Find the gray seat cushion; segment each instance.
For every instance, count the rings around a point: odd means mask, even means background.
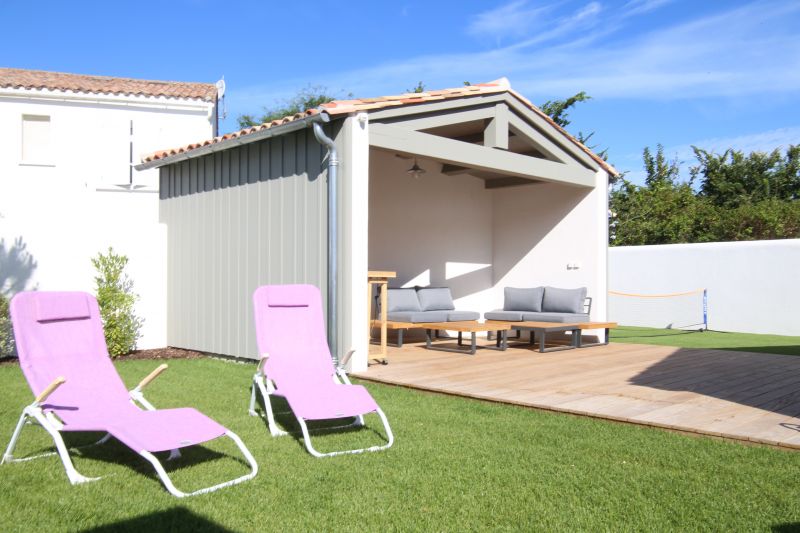
[[[589,315],[584,313],[560,313],[544,312],[538,313],[528,312],[522,314],[522,318],[524,321],[545,322],[570,323],[579,322],[589,322]]]
[[[522,321],[522,317],[523,313],[519,311],[512,311],[497,310],[493,311],[484,313],[484,318],[487,320],[518,321]]]
[[[508,311],[520,311],[541,312],[544,293],[544,287],[528,288],[520,288],[506,287],[504,290],[504,305],[503,310]]]
[[[420,308],[423,311],[455,310],[451,294],[450,289],[446,288],[421,288],[417,289],[417,296],[419,300]]]
[[[471,311],[450,311],[448,314],[448,321],[469,321],[478,320],[480,317],[480,313]]]
[[[420,306],[416,291],[412,288],[390,288],[387,292],[388,305],[387,312],[389,313],[405,311],[417,312],[422,310]]]
[[[542,312],[572,313],[584,313],[584,302],[587,291],[586,287],[582,287],[577,289],[562,289],[547,286],[549,287],[545,287],[542,305]]]
[[[430,322],[444,322],[448,321],[448,311],[398,311],[396,312],[387,313],[388,320],[394,321],[415,323]]]

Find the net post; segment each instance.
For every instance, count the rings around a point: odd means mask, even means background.
[[[707,289],[703,288],[703,316],[704,330],[702,331],[707,331],[708,329],[707,310]]]

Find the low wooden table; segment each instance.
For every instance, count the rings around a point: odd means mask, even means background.
[[[581,323],[566,323],[546,322],[524,321],[517,322],[507,321],[494,321],[488,320],[484,323],[492,329],[503,326],[519,331],[531,331],[531,337],[530,343],[534,345],[536,333],[539,339],[539,352],[543,353],[548,352],[572,349],[579,347],[581,327]],[[562,332],[572,332],[572,341],[570,345],[556,346],[546,347],[546,335],[549,333]]]
[[[609,343],[609,339],[610,329],[616,328],[619,325],[615,322],[585,322],[579,324],[581,332],[578,334],[577,341],[577,348],[584,348],[593,346],[606,345]],[[605,338],[604,342],[583,343],[582,338],[582,331],[589,329],[605,329]]]
[[[507,324],[487,323],[482,323],[475,321],[467,321],[457,322],[453,322],[448,322],[426,323],[416,324],[416,327],[424,327],[426,330],[426,348],[436,350],[460,353],[467,353],[474,355],[478,347],[476,341],[476,333],[493,331],[497,332],[496,346],[486,345],[479,346],[482,348],[504,351],[507,347],[507,333],[512,327]],[[466,332],[471,334],[471,343],[467,350],[455,348],[448,348],[434,345],[432,332],[440,330],[449,330],[458,332],[458,346],[462,346],[463,339],[462,334]]]

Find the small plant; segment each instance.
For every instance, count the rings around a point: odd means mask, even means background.
[[[95,277],[97,298],[104,327],[106,341],[109,353],[113,357],[129,353],[136,348],[136,343],[139,338],[143,320],[135,315],[134,310],[135,303],[138,299],[138,295],[133,292],[133,282],[124,271],[128,261],[127,256],[116,254],[110,246],[106,255],[100,253],[90,260],[98,273]]]
[[[0,293],[0,358],[14,356],[15,354],[15,345],[9,312],[9,304],[4,294]]]

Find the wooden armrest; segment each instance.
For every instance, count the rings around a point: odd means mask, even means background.
[[[141,390],[157,377],[165,370],[168,368],[168,364],[161,364],[147,376],[137,385],[136,390]]]
[[[66,378],[59,376],[44,389],[35,399],[35,403],[40,404],[46,400],[59,386],[66,382]]]
[[[340,361],[339,364],[342,367],[346,366],[349,361],[352,357],[355,352],[355,349],[350,349],[346,354]]]
[[[267,351],[261,355],[261,356],[260,360],[257,366],[257,370],[256,374],[263,375],[263,367],[270,355]]]

